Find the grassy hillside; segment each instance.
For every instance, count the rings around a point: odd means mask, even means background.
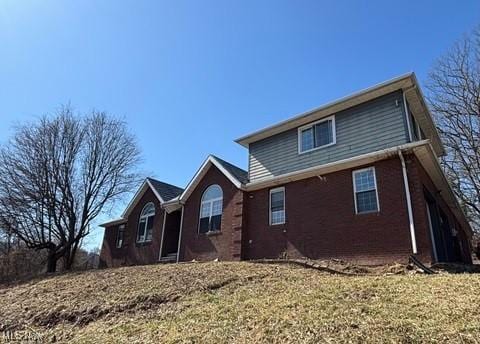
[[[132,267],[58,276],[0,290],[0,331],[35,330],[45,341],[102,343],[245,342],[256,343],[287,342],[304,343],[331,342],[423,342],[427,341],[477,343],[480,338],[480,275],[401,275],[352,277],[334,275],[292,266],[263,265],[247,263],[194,263],[190,264]]]

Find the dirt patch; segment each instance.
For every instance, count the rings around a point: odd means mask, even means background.
[[[81,327],[99,319],[115,317],[121,314],[131,314],[169,307],[180,299],[198,292],[213,292],[235,285],[241,285],[255,279],[260,279],[274,271],[274,267],[260,269],[265,272],[260,274],[251,273],[249,269],[233,268],[230,263],[220,263],[224,269],[219,269],[215,264],[201,263],[189,264],[142,266],[111,269],[51,276],[43,280],[38,280],[8,288],[0,289],[0,331],[21,330],[29,325],[51,329],[61,324],[68,324]]]
[[[179,297],[179,295],[162,295],[154,294],[152,295],[140,295],[125,303],[107,306],[100,306],[96,305],[90,308],[75,310],[66,309],[62,306],[49,310],[42,311],[33,316],[32,320],[32,324],[39,326],[43,326],[48,328],[52,328],[61,323],[69,323],[73,325],[83,326],[89,323],[107,315],[116,315],[127,312],[135,312],[139,310],[151,310],[167,303],[175,302]]]
[[[311,260],[289,259],[265,259],[261,260],[256,260],[251,262],[261,264],[280,264],[293,265],[316,270],[332,274],[350,276],[375,275],[394,275],[417,273],[422,273],[422,271],[410,264],[402,264],[396,263],[384,265],[367,266],[354,264],[354,263],[337,259],[325,260]]]

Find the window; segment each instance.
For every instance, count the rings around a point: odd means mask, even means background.
[[[373,167],[369,167],[361,170],[353,171],[354,197],[356,214],[372,212],[376,212],[379,210],[378,203],[378,196],[376,182],[375,171]]]
[[[145,205],[142,211],[140,216],[137,237],[137,242],[141,243],[144,242],[148,242],[152,240],[153,227],[153,223],[155,214],[155,208],[154,204],[150,202]]]
[[[285,223],[285,187],[280,187],[282,188],[278,188],[270,190],[270,225],[277,225]]]
[[[219,185],[212,185],[207,188],[203,194],[201,201],[200,213],[199,228],[199,233],[203,233],[215,231],[220,231],[221,227],[221,222],[223,206],[223,191]]]
[[[125,225],[123,223],[121,226],[120,224],[117,231],[116,248],[121,248],[123,244],[124,238]]]
[[[335,117],[334,116],[309,124],[298,129],[299,145],[299,153],[303,153],[314,150],[318,148],[324,147],[330,145],[335,144],[336,140],[335,125]]]

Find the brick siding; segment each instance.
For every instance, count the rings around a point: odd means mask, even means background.
[[[184,205],[184,215],[180,253],[180,258],[182,261],[199,260],[211,260],[215,259],[226,260],[240,260],[241,256],[241,245],[243,225],[243,192],[234,185],[213,165],[201,180]],[[200,204],[203,193],[211,184],[217,184],[222,188],[223,194],[223,211],[221,223],[221,231],[214,235],[209,235],[202,233],[198,233]]]

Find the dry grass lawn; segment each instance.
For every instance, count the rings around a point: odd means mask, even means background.
[[[480,343],[480,275],[437,275],[339,276],[287,265],[264,265],[248,263],[212,263],[157,265],[104,270],[56,276],[0,290],[0,331],[34,330],[45,341],[84,343],[178,343],[189,342],[228,343],[356,343],[396,342],[413,343],[433,342]]]

